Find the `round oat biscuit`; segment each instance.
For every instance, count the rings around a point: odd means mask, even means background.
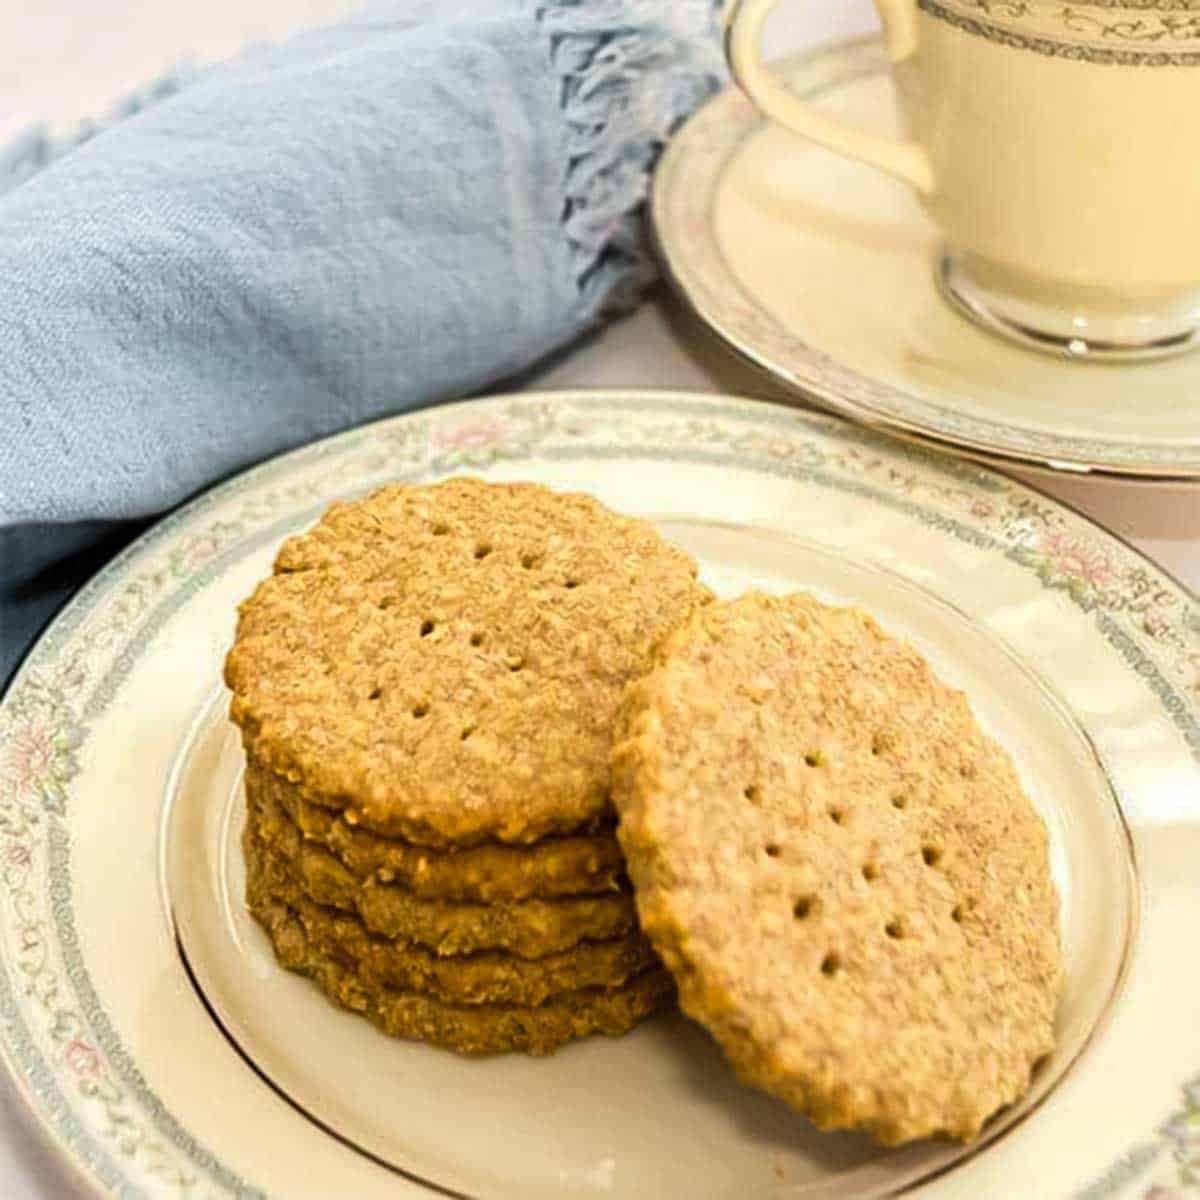
[[[624,861],[612,827],[586,835],[561,835],[520,847],[493,841],[456,851],[441,851],[383,837],[347,823],[345,815],[305,799],[297,786],[263,768],[251,765],[246,771],[246,793],[261,800],[264,814],[269,808],[285,813],[307,838],[329,849],[357,876],[396,884],[422,899],[485,903],[603,893],[621,890],[625,882]]]
[[[559,993],[591,987],[617,987],[658,963],[648,941],[639,933],[604,942],[584,942],[562,952],[531,961],[496,952],[483,952],[463,957],[441,957],[422,947],[406,945],[371,935],[358,917],[317,904],[285,873],[271,868],[259,839],[248,829],[245,841],[247,902],[252,912],[262,912],[271,901],[285,904],[302,926],[312,950],[358,973],[365,981],[393,989],[422,992],[450,1004],[498,1003],[535,1006]]]
[[[269,936],[280,964],[309,977],[338,1005],[362,1014],[390,1036],[421,1040],[473,1056],[519,1051],[537,1055],[546,1054],[572,1040],[600,1033],[612,1036],[622,1035],[668,1002],[674,991],[670,976],[661,966],[649,969],[618,988],[588,988],[562,993],[535,1007],[499,1004],[449,1005],[417,992],[394,990],[366,978],[313,948],[302,924],[282,902],[265,900],[254,913]]]
[[[707,596],[691,557],[667,543],[645,522],[611,512],[590,496],[554,492],[534,484],[498,484],[458,477],[435,485],[389,485],[362,501],[334,504],[313,530],[285,542],[271,574],[241,606],[235,642],[226,660],[225,677],[232,692],[231,717],[241,727],[248,758],[296,783],[308,799],[345,811],[360,826],[427,846],[464,846],[491,839],[517,844],[586,828],[611,816],[609,755],[614,722],[624,684],[647,668],[653,646]]]
[[[783,1098],[826,1129],[860,1127],[889,1144],[940,1133],[970,1140],[990,1115],[1026,1091],[1034,1065],[1053,1047],[1055,1011],[1062,981],[1056,893],[1049,874],[1047,834],[1003,750],[981,732],[963,695],[940,682],[915,649],[887,635],[861,610],[825,607],[808,596],[749,596],[705,609],[662,646],[655,670],[629,690],[614,758],[614,800],[643,928],[678,981],[682,1008],[712,1032],[743,1079]]]
[[[289,820],[264,822],[257,808],[248,809],[248,827],[262,837],[279,869],[288,872],[313,901],[349,912],[357,912],[370,932],[390,939],[422,945],[445,957],[498,949],[530,960],[567,950],[583,941],[602,941],[627,936],[636,929],[636,913],[632,896],[626,892],[495,904],[455,903],[422,899],[399,887],[359,879],[335,856],[317,844],[305,841]]]

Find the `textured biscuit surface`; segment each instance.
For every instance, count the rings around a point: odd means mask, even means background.
[[[1056,894],[1049,873],[1046,829],[1022,790],[1006,753],[981,732],[963,695],[940,683],[914,649],[884,634],[870,617],[854,609],[830,609],[805,596],[748,596],[704,609],[662,646],[655,670],[629,689],[614,759],[620,837],[635,886],[642,925],[678,981],[682,1008],[712,1031],[742,1078],[793,1103],[823,1128],[861,1127],[889,1144],[938,1133],[971,1139],[990,1115],[1025,1092],[1035,1063],[1051,1050],[1061,975]]]
[[[383,883],[395,883],[420,898],[451,901],[496,902],[618,891],[624,882],[624,862],[612,828],[589,835],[551,837],[522,847],[493,841],[455,851],[442,851],[380,836],[346,821],[345,815],[307,800],[298,786],[251,762],[246,771],[246,793],[264,807],[285,812],[307,838],[331,850],[352,872],[365,880],[373,876]]]
[[[485,952],[462,957],[441,957],[428,950],[371,935],[358,917],[319,905],[308,898],[277,858],[273,858],[249,828],[244,841],[247,870],[247,899],[252,912],[262,913],[274,902],[284,903],[301,925],[311,950],[358,973],[364,981],[393,989],[422,992],[449,1004],[496,1003],[536,1006],[558,993],[593,987],[616,987],[658,963],[647,941],[640,933],[604,942],[583,942],[568,950],[530,961],[502,953]]]
[[[472,1056],[517,1051],[544,1055],[571,1040],[599,1033],[614,1036],[624,1033],[669,1001],[674,989],[669,974],[660,967],[649,969],[618,988],[587,988],[558,995],[535,1007],[497,1004],[449,1005],[421,993],[389,989],[314,949],[300,920],[281,902],[263,899],[254,911],[269,936],[281,965],[310,977],[337,1004],[363,1015],[389,1035],[422,1040]]]
[[[496,484],[458,477],[436,485],[389,485],[362,501],[334,504],[314,529],[283,544],[271,575],[242,606],[224,677],[233,694],[231,709],[251,759],[298,784],[309,799],[341,809],[362,827],[430,846],[468,845],[490,839],[523,844],[553,833],[576,832],[611,815],[609,753],[623,685],[647,668],[653,646],[709,594],[696,582],[696,563],[640,520],[615,514],[587,495],[557,493],[533,484]]]
[[[599,941],[628,936],[637,927],[633,897],[625,892],[493,904],[461,903],[422,899],[400,887],[359,878],[324,847],[304,840],[297,826],[269,802],[251,803],[247,814],[248,826],[286,866],[310,900],[359,915],[369,931],[384,937],[428,947],[440,955],[460,955],[496,949],[530,959],[564,951],[586,940]]]

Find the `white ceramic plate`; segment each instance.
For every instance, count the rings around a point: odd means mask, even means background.
[[[220,487],[168,519],[113,563],[69,606],[29,656],[0,705],[0,1048],[19,1089],[61,1150],[100,1191],[153,1196],[683,1197],[693,1200],[888,1194],[918,1184],[931,1197],[1141,1195],[1154,1182],[1180,1189],[1194,1169],[1200,1112],[1200,1033],[1193,981],[1200,897],[1200,614],[1196,600],[1135,552],[1058,504],[986,470],[882,439],[836,420],[755,403],[675,393],[537,394],[469,403],[383,422],[283,457]],[[924,651],[942,675],[966,689],[983,723],[1008,746],[1051,831],[1069,980],[1059,1019],[1059,1046],[1023,1105],[998,1117],[973,1148],[928,1143],[889,1153],[854,1135],[821,1136],[782,1105],[739,1086],[704,1033],[671,1013],[618,1040],[590,1039],[543,1060],[514,1057],[475,1061],[381,1036],[360,1019],[333,1009],[306,981],[281,971],[240,903],[240,750],[224,719],[219,673],[238,602],[268,569],[276,545],[333,500],[394,479],[427,480],[463,471],[589,490],[614,507],[645,516],[695,553],[716,590],[807,588],[828,599],[860,603]]]
[[[1161,481],[1200,479],[1200,352],[1158,362],[1118,366],[1062,361],[1015,347],[979,329],[942,300],[934,276],[940,245],[937,231],[906,187],[872,168],[847,160],[764,120],[739,91],[729,90],[711,100],[671,141],[655,176],[652,207],[655,232],[668,275],[702,319],[740,353],[804,396],[868,424],[984,458],[1000,458],[1034,468]],[[887,59],[876,39],[840,43],[775,65],[782,78],[817,107],[843,121],[896,137],[898,125]]]

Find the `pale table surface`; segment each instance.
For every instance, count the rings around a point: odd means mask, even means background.
[[[101,113],[119,96],[180,60],[206,61],[225,56],[252,39],[280,37],[295,29],[335,18],[355,5],[349,0],[206,0],[202,5],[175,0],[109,0],[93,5],[81,0],[15,0],[0,6],[0,47],[5,48],[0,78],[0,142],[38,120],[63,129],[81,118]],[[724,350],[665,294],[659,294],[636,314],[580,347],[534,378],[533,387],[622,386],[686,388],[782,398],[783,394]],[[1031,482],[1080,509],[1133,542],[1194,589],[1200,589],[1200,492],[1029,476]],[[74,1199],[84,1194],[43,1145],[38,1132],[5,1083],[0,1080],[0,1194],[5,1200]],[[781,50],[874,27],[869,0],[807,0],[786,5],[768,30],[768,41]]]

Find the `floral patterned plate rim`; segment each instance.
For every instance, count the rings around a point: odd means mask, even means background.
[[[295,1117],[215,1036],[180,966],[158,886],[159,823],[172,764],[212,691],[232,623],[232,605],[262,572],[275,544],[332,500],[394,479],[429,480],[460,471],[579,487],[648,517],[734,522],[813,538],[827,553],[878,566],[944,598],[1048,680],[1096,749],[1128,820],[1138,858],[1143,918],[1124,990],[1113,1016],[1068,1081],[1026,1123],[970,1163],[926,1184],[928,1195],[1012,1194],[1183,1197],[1200,1181],[1200,1075],[1200,1048],[1188,954],[1200,916],[1193,866],[1200,826],[1200,602],[1136,551],[1064,506],[990,470],[883,437],[834,418],[743,400],[683,393],[603,391],[520,395],[473,401],[386,420],[280,457],[221,485],[168,517],[110,564],[70,603],[28,655],[0,703],[0,1054],[21,1095],[61,1152],[99,1193],[134,1196],[317,1195],[326,1169],[351,1169],[328,1148],[297,1151]],[[385,1195],[409,1194],[392,1176]]]
[[[656,171],[651,198],[652,232],[668,279],[686,304],[731,348],[792,392],[869,426],[986,462],[1000,460],[1043,471],[1176,484],[1200,479],[1200,356],[1184,356],[1171,363],[1111,368],[1065,362],[1003,345],[953,313],[940,297],[935,280],[938,240],[931,223],[902,185],[863,165],[845,161],[767,123],[736,87],[710,99],[671,140]],[[879,88],[890,68],[879,38],[869,36],[833,43],[781,60],[778,72],[807,99],[824,102],[858,93],[847,119],[889,130],[891,95]],[[1057,404],[1069,417],[1047,421],[1043,414]],[[1141,417],[1153,400],[1153,421]],[[827,313],[843,314],[831,326]]]

